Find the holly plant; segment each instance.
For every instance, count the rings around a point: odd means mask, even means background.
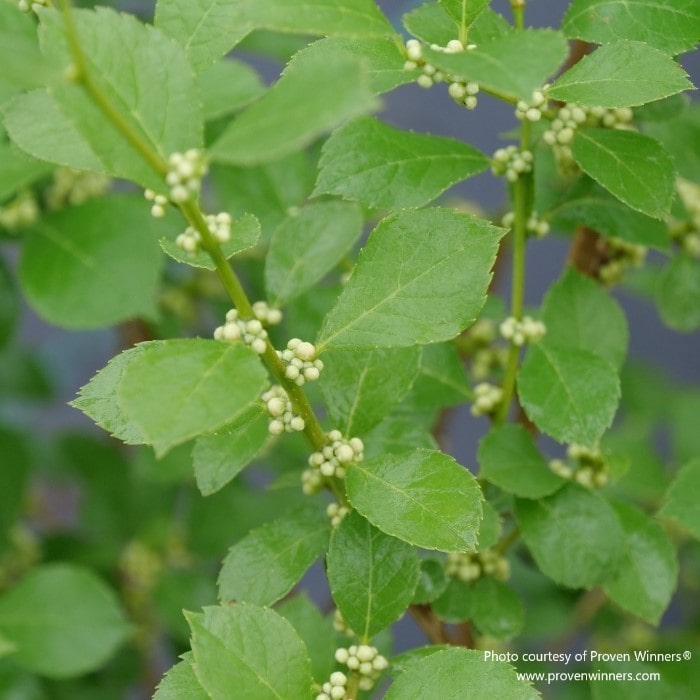
[[[700,4],[695,0],[572,0],[559,29],[529,28],[525,0],[490,8],[490,0],[438,0],[413,7],[397,30],[373,0],[168,0],[130,5],[134,14],[67,0],[0,0],[0,386],[5,399],[0,444],[0,696],[19,700],[150,698],[157,700],[387,700],[696,697],[700,571],[700,389],[627,357],[629,333],[617,290],[656,305],[662,323],[681,334],[700,329],[700,109],[684,93],[694,88],[681,63],[700,37]],[[417,103],[441,99],[464,140],[402,130],[383,120],[381,95],[399,89]],[[563,267],[545,279],[542,303],[526,306],[526,263],[550,256],[548,233],[569,248]],[[505,206],[493,213],[446,190],[487,170],[504,184]],[[505,109],[512,121],[496,152],[487,155],[468,142],[473,133],[499,135],[480,115],[482,101]],[[59,414],[41,414],[39,400],[65,405]],[[26,342],[33,330],[50,338],[41,348]],[[458,447],[454,440],[471,430],[475,445]],[[676,333],[668,345],[693,342]]]

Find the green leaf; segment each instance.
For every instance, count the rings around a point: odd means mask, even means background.
[[[266,89],[256,71],[243,62],[231,59],[222,59],[196,77],[203,102],[203,115],[205,120],[215,120],[237,111],[262,95]]]
[[[266,375],[258,357],[246,346],[199,339],[177,339],[149,345],[127,365],[118,388],[118,400],[123,411],[139,428],[146,443],[153,445],[157,455],[162,456],[171,448],[203,433],[212,432],[236,419],[258,398],[266,379]]]
[[[264,29],[280,32],[317,35],[337,35],[356,38],[382,37],[393,34],[391,26],[372,0],[345,0],[342,4],[329,0],[306,0],[302,3],[290,3],[284,0],[178,0],[158,0],[155,22],[158,27],[178,42],[185,49],[192,64],[198,72],[208,67],[242,40],[254,29]]]
[[[29,158],[16,147],[11,144],[0,141],[0,162],[3,166],[0,170],[0,201],[4,200],[49,172],[50,168],[44,163]]]
[[[53,213],[43,218],[27,233],[19,270],[22,288],[30,304],[48,322],[71,328],[86,328],[103,327],[137,316],[153,316],[156,311],[155,301],[162,261],[157,241],[167,225],[148,216],[141,198],[130,196],[109,196]]]
[[[192,663],[192,655],[189,651],[179,663],[175,664],[163,677],[156,690],[153,700],[208,700],[209,697],[197,680]]]
[[[501,519],[497,510],[488,500],[484,500],[483,505],[483,519],[479,533],[478,550],[483,551],[494,546],[499,541],[503,529]]]
[[[467,697],[472,698],[484,698],[493,697],[502,700],[535,700],[540,697],[536,690],[524,681],[519,680],[513,667],[504,662],[489,660],[485,662],[485,652],[481,650],[472,650],[459,647],[447,649],[427,656],[401,674],[394,682],[385,696],[386,700],[435,700],[436,683],[439,683],[439,700],[463,700]]]
[[[289,623],[272,610],[243,603],[234,606],[205,608],[203,615],[190,613],[185,614],[192,629],[192,649],[195,661],[195,672],[200,683],[212,700],[228,700],[239,697],[248,700],[287,700],[309,698],[311,691],[311,670],[306,648]]]
[[[642,0],[574,0],[568,9],[564,19],[563,28],[568,37],[602,44],[624,39],[642,42],[661,50],[674,54],[693,49],[700,38],[700,9],[694,0],[668,0],[656,3]]]
[[[361,59],[349,52],[338,51],[331,47],[320,51],[312,46],[297,53],[285,69],[280,79],[266,94],[240,114],[212,147],[213,160],[235,164],[256,164],[278,159],[310,144],[315,138],[334,127],[339,122],[375,109],[377,102],[369,87],[364,65]],[[343,75],[343,90],[338,90],[338,75]]]
[[[439,3],[457,24],[461,31],[468,29],[482,12],[490,5],[491,0],[439,0]]]
[[[574,157],[581,169],[628,206],[649,216],[659,219],[663,218],[669,211],[673,197],[675,176],[672,159],[655,140],[635,132],[604,129],[586,129],[578,131],[572,147]]]
[[[483,154],[462,141],[395,129],[371,117],[362,117],[337,130],[324,145],[319,165],[319,176],[314,194],[335,194],[351,200],[359,201],[373,208],[393,209],[424,206],[451,186],[486,169],[490,162]]]
[[[24,495],[29,482],[30,464],[30,457],[27,446],[19,434],[0,428],[0,452],[3,456],[3,467],[0,471],[0,551],[6,538],[7,531],[14,525],[24,508]]]
[[[558,100],[611,108],[638,106],[693,88],[683,68],[669,56],[643,43],[634,41],[620,41],[605,45],[588,55],[560,76],[547,90],[548,97]]]
[[[17,292],[14,281],[3,258],[0,256],[0,348],[6,345],[7,341],[12,337],[19,314],[19,301]]]
[[[471,551],[476,547],[479,524],[482,518],[481,492],[472,474],[448,456],[440,452],[426,449],[417,449],[399,454],[386,455],[353,465],[346,477],[347,494],[352,505],[371,522],[384,532],[426,549],[445,551]]]
[[[426,657],[452,647],[447,644],[432,644],[428,646],[416,647],[403,652],[392,657],[391,661],[390,672],[393,679],[414,666]]]
[[[218,581],[220,600],[225,604],[242,601],[262,605],[271,605],[289,592],[326,548],[329,536],[329,522],[324,513],[316,508],[304,507],[289,512],[277,519],[251,531],[231,548],[224,560]]]
[[[347,435],[363,435],[386,417],[408,392],[419,371],[421,351],[418,347],[403,348],[382,348],[374,350],[330,352],[323,356],[325,365],[320,385],[331,422]]]
[[[667,325],[676,330],[683,332],[691,332],[700,328],[700,262],[689,255],[684,253],[679,253],[664,268],[659,279],[656,299],[661,317]]]
[[[469,41],[478,45],[513,32],[513,28],[503,15],[487,7],[477,18],[470,29],[469,34]]]
[[[276,230],[271,240],[265,266],[265,279],[267,292],[273,303],[279,305],[285,304],[310,289],[329,272],[352,248],[362,233],[362,214],[357,206],[345,203],[329,201],[306,206],[297,215],[288,217]]]
[[[245,214],[234,222],[231,233],[231,239],[221,245],[221,250],[226,259],[230,258],[239,253],[255,246],[258,242],[261,232],[260,223],[256,217],[250,214]],[[195,267],[211,270],[215,270],[216,266],[209,254],[203,250],[190,254],[176,244],[176,238],[182,231],[173,229],[168,237],[160,238],[160,245],[162,249],[168,256],[177,261]]]
[[[669,604],[676,587],[678,572],[675,549],[662,527],[638,508],[629,504],[619,503],[614,506],[625,535],[625,542],[623,560],[617,575],[604,584],[604,590],[611,599],[626,610],[655,625],[659,623],[662,615]]]
[[[694,459],[686,464],[678,473],[667,491],[664,502],[659,514],[664,517],[673,519],[693,534],[695,538],[700,539],[700,514],[697,506],[700,489],[700,459]]]
[[[125,640],[130,630],[128,624],[113,592],[91,572],[75,566],[62,564],[52,564],[36,568],[0,599],[0,633],[17,646],[12,658],[16,663],[35,673],[53,678],[66,678],[85,674],[101,667]]]
[[[514,32],[479,44],[476,49],[454,54],[449,54],[428,49],[425,50],[426,59],[439,68],[465,80],[478,82],[483,89],[507,95],[511,99],[531,100],[533,91],[541,87],[565,60],[568,52],[566,40],[561,33],[542,29],[529,29],[519,32]]]
[[[603,235],[624,240],[631,243],[652,247],[664,251],[670,250],[670,241],[667,227],[664,222],[640,213],[601,192],[570,200],[555,209],[551,214],[557,222],[574,227],[584,225]]]
[[[316,605],[303,593],[287,598],[277,606],[277,612],[290,622],[306,646],[310,657],[313,675],[316,680],[323,684],[335,669],[335,660],[329,650],[335,647],[338,633],[334,630],[332,617],[324,617]]]
[[[129,15],[99,6],[95,11],[75,11],[74,19],[82,50],[87,57],[90,75],[133,130],[165,159],[170,153],[203,146],[203,134],[200,100],[194,77],[184,52],[163,33]],[[59,107],[70,115],[72,123],[98,156],[107,172],[115,176],[127,178],[158,191],[164,191],[162,179],[112,124],[82,86],[63,81],[52,87],[52,93]],[[55,65],[63,67],[72,63],[60,14],[47,12],[42,15],[43,44],[48,57]]]
[[[412,447],[419,447],[433,450],[437,445],[428,428],[417,422],[415,416],[412,412],[400,411],[394,413],[374,428],[363,438],[365,445],[365,458],[371,458],[388,453],[401,453]]]
[[[321,348],[348,348],[428,344],[450,339],[472,323],[483,305],[490,278],[490,272],[502,230],[472,216],[445,209],[434,208],[393,214],[384,219],[374,230],[360,255],[354,272],[334,307],[327,315],[317,341]]]
[[[547,329],[544,344],[563,349],[568,347],[586,350],[601,357],[618,369],[622,366],[626,356],[629,337],[625,315],[617,302],[596,282],[576,271],[574,267],[568,267],[561,279],[548,290],[543,304],[542,317]]]
[[[64,115],[53,96],[45,90],[39,89],[18,96],[3,107],[3,121],[11,139],[20,149],[40,160],[76,169],[105,173],[107,168],[72,122]],[[42,119],[37,119],[35,115],[42,115]]]
[[[676,118],[660,123],[646,124],[645,132],[659,141],[671,156],[679,175],[693,181],[700,181],[700,153],[694,148],[688,148],[688,144],[698,142],[700,138],[700,106],[692,104]]]
[[[412,602],[416,604],[427,604],[431,603],[442,595],[447,588],[448,582],[441,559],[424,558],[420,560],[420,568],[418,582],[413,598]]]
[[[517,499],[515,512],[517,522],[525,542],[542,572],[559,584],[573,588],[588,588],[605,582],[619,570],[624,552],[624,535],[617,517],[611,507],[601,496],[576,484],[570,484],[553,495],[538,501]]]
[[[2,65],[2,78],[16,89],[24,89],[33,88],[45,85],[57,77],[57,68],[40,53],[37,37],[36,24],[29,17],[18,11],[16,3],[1,2],[0,7],[0,65]]]
[[[436,44],[440,46],[446,46],[448,42],[458,37],[458,29],[454,20],[438,2],[429,2],[415,8],[402,16],[402,23],[408,32],[429,44]]]
[[[518,393],[523,407],[528,416],[540,430],[562,442],[594,445],[612,423],[620,397],[619,379],[613,366],[600,357],[588,351],[572,347],[562,348],[542,343],[530,348],[523,364],[518,373]]]
[[[85,385],[80,390],[78,396],[70,405],[81,411],[101,427],[119,440],[130,445],[143,444],[145,439],[140,429],[123,410],[118,400],[118,390],[125,372],[129,365],[141,355],[147,348],[159,346],[163,341],[153,341],[140,344],[116,356]]]
[[[432,602],[432,608],[437,617],[441,620],[451,623],[459,623],[468,621],[472,615],[471,606],[471,600],[470,596],[471,586],[467,583],[456,578],[449,578],[447,586],[440,596]]]
[[[344,518],[333,534],[326,561],[328,578],[332,596],[346,623],[363,640],[369,640],[400,617],[411,602],[417,584],[419,572],[419,561],[416,551],[411,545],[383,533],[354,511]]]
[[[498,639],[509,639],[519,634],[522,630],[524,622],[524,612],[521,600],[518,596],[508,585],[489,576],[478,579],[471,587],[469,595],[470,599],[471,619],[482,633]]]
[[[554,474],[536,446],[533,436],[522,425],[505,425],[494,429],[483,438],[479,446],[478,455],[481,477],[495,484],[507,492],[523,498],[539,498],[551,494],[562,486],[566,481]]]
[[[203,435],[196,439],[192,454],[192,459],[197,485],[202,495],[207,496],[221,489],[248,465],[262,449],[269,436],[267,414],[262,411],[260,407],[256,406],[247,411],[231,424],[210,435]]]

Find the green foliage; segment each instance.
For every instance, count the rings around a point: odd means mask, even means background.
[[[691,333],[700,327],[700,108],[682,93],[693,88],[677,57],[700,40],[700,14],[691,0],[571,0],[560,28],[529,29],[531,3],[439,0],[410,9],[402,23],[412,38],[404,44],[374,0],[158,0],[152,25],[137,2],[131,14],[64,0],[45,4],[0,0],[0,696],[13,700],[118,700],[127,694],[156,700],[390,700],[539,697],[517,674],[545,670],[521,653],[542,648],[570,652],[575,640],[589,639],[589,648],[624,653],[643,648],[664,653],[691,649],[696,627],[700,394],[677,367],[672,379],[639,364],[640,340],[628,349],[628,295],[653,303],[668,329]],[[663,680],[631,689],[614,682],[557,686],[538,682],[544,695],[590,697],[693,697],[700,681],[693,663],[634,660],[568,666],[567,671],[663,672]],[[436,135],[396,126],[379,96],[416,81],[396,98],[408,114],[421,93],[433,112]],[[477,147],[496,133],[483,109],[490,99],[513,111],[515,130],[501,129],[505,149],[486,156]],[[506,205],[488,211],[452,186],[478,194],[483,172],[505,177]],[[89,432],[83,417],[60,413],[65,400],[116,439]],[[407,642],[401,617],[412,616],[426,637]],[[597,43],[579,60],[568,39]],[[652,636],[673,599],[675,622]],[[230,236],[212,222],[232,217]]]
[[[112,591],[92,573],[81,568],[68,565],[47,565],[36,570],[23,579],[13,590],[0,597],[0,633],[15,647],[11,657],[22,667],[43,675],[55,678],[65,678],[84,674],[102,666],[124,641],[129,633],[129,626]]]

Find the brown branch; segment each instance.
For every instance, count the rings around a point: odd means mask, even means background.
[[[449,644],[453,643],[446,631],[445,624],[439,619],[428,605],[412,604],[408,610],[411,615],[430,641],[435,644]]]

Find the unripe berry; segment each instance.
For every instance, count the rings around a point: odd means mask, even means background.
[[[375,650],[371,647],[367,645],[360,645],[357,649],[356,655],[358,659],[362,662],[366,662],[370,661],[374,658],[376,654]]]
[[[349,653],[348,649],[342,648],[338,648],[335,652],[335,660],[339,663],[346,664],[349,658]]]

